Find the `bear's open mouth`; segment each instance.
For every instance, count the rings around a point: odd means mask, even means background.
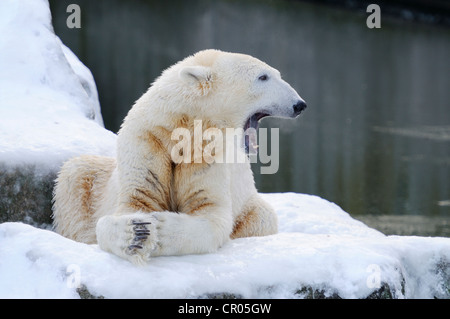
[[[251,147],[252,152],[256,151],[258,147],[257,143],[256,130],[257,130],[259,125],[259,121],[264,118],[270,116],[270,114],[262,112],[257,112],[249,117],[244,126],[244,131],[245,149],[246,153],[249,153]],[[255,131],[252,132],[247,130],[252,127]]]
[[[244,126],[244,131],[251,127],[251,128],[258,129],[258,125],[260,120],[265,117],[270,116],[270,115],[266,113],[258,112],[249,117]]]

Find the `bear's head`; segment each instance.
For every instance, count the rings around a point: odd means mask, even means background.
[[[160,78],[155,81],[154,85],[161,99],[171,102],[170,112],[183,113],[199,119],[210,119],[217,123],[223,123],[223,127],[257,128],[259,120],[267,116],[288,117],[293,118],[299,115],[307,105],[304,101],[291,86],[282,79],[279,71],[271,67],[265,63],[249,55],[225,52],[217,50],[204,50],[186,58],[164,71]]]

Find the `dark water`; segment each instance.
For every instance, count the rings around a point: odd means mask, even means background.
[[[367,29],[365,14],[294,1],[180,1],[57,0],[51,1],[55,30],[65,44],[69,46],[92,71],[97,83],[105,126],[115,132],[131,106],[165,68],[188,55],[207,47],[250,54],[279,69],[283,76],[308,103],[308,109],[297,120],[264,119],[263,127],[280,127],[280,168],[275,175],[260,175],[258,165],[254,166],[256,185],[261,192],[284,192],[291,191],[318,195],[336,203],[354,216],[387,233],[450,236],[450,29],[396,20],[381,15],[381,29]],[[81,29],[68,29],[66,25],[68,3],[78,3],[81,8]]]

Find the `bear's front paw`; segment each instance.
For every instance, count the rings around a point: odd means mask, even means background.
[[[129,216],[126,228],[126,241],[124,251],[128,259],[135,264],[144,264],[149,261],[158,244],[157,227],[158,221],[154,218],[153,214],[147,214],[137,213]]]

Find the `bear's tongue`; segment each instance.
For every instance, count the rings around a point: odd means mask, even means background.
[[[256,130],[258,129],[259,121],[263,118],[269,116],[268,114],[264,113],[255,113],[248,119],[244,126],[244,134],[246,131],[245,138],[245,149],[246,153],[249,153],[250,147],[252,147],[252,151],[255,151],[257,148],[256,132],[251,132],[246,129],[252,128]]]

